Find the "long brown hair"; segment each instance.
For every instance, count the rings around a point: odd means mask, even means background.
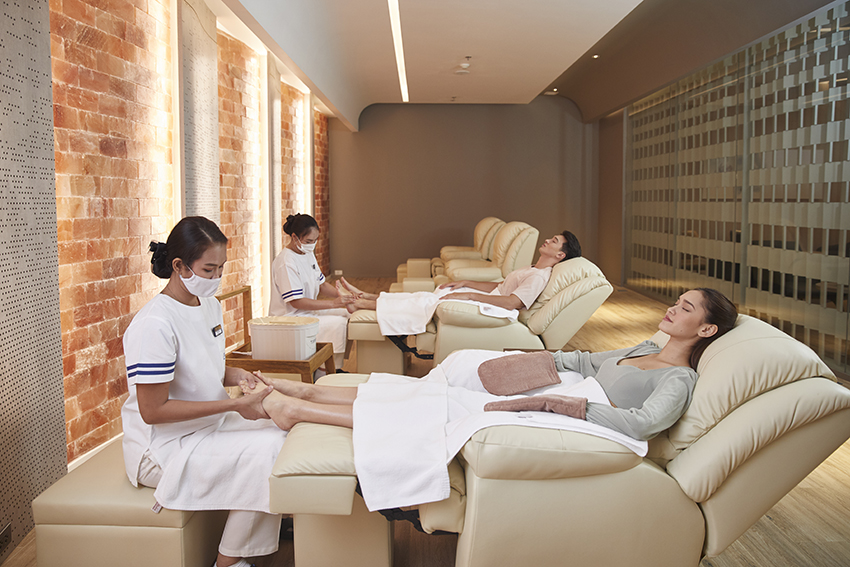
[[[712,342],[733,328],[737,320],[738,313],[734,304],[722,293],[712,288],[696,288],[695,290],[701,292],[703,299],[703,307],[706,313],[705,323],[716,325],[718,330],[713,336],[700,338],[694,346],[689,359],[690,366],[695,370],[703,353]]]

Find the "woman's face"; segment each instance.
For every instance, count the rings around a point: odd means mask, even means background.
[[[318,239],[320,233],[318,229],[312,226],[303,237],[298,237],[296,236],[301,244],[307,244],[307,245],[315,243]]]
[[[705,337],[713,335],[717,330],[716,326],[706,323],[707,312],[703,306],[702,292],[695,290],[689,290],[681,295],[674,305],[668,308],[665,316],[659,324],[658,328],[672,337],[685,339]]]
[[[224,266],[227,260],[226,244],[215,244],[207,249],[191,266],[191,271],[198,276],[207,279],[220,278],[223,272]],[[181,272],[186,271],[180,274],[184,277],[190,277],[191,275],[184,265]]]

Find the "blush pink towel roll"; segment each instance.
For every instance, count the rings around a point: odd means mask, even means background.
[[[484,406],[484,411],[538,411],[555,413],[583,420],[585,419],[587,398],[553,395],[540,395],[538,396],[530,396],[522,398],[488,403]]]
[[[489,360],[481,364],[478,368],[478,374],[482,384],[486,390],[492,394],[504,396],[517,394],[541,387],[557,384],[561,382],[556,369],[552,353],[544,351],[504,356]]]

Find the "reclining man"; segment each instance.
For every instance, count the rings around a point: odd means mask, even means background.
[[[356,296],[356,300],[346,306],[350,312],[362,309],[376,310],[381,333],[386,336],[423,333],[439,302],[449,300],[471,301],[491,305],[504,310],[500,312],[482,309],[483,313],[506,317],[513,310],[528,309],[542,292],[549,280],[554,266],[562,261],[581,256],[581,248],[577,237],[568,230],[545,240],[539,248],[540,256],[535,265],[518,269],[510,273],[503,282],[478,282],[465,280],[443,284],[433,292],[369,294],[358,289],[342,278],[336,284],[340,293]]]

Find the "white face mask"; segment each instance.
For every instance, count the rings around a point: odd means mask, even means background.
[[[315,249],[318,241],[308,244],[299,241],[299,248],[302,252],[306,253],[313,252]]]
[[[189,268],[193,275],[189,278],[185,278],[182,276],[179,277],[189,293],[199,297],[211,297],[215,295],[219,288],[221,280],[221,277],[208,279],[209,278],[203,278],[197,275]]]

